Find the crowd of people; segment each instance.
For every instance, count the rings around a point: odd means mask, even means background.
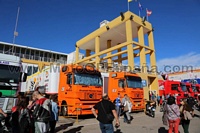
[[[56,122],[58,121],[58,113],[57,96],[55,95],[51,95],[50,98],[45,97],[45,96],[38,91],[34,91],[30,99],[29,98],[28,96],[23,96],[19,95],[18,98],[16,106],[13,107],[11,111],[12,111],[11,115],[9,119],[9,125],[10,123],[12,129],[11,130],[12,133],[55,133]],[[0,113],[7,117],[7,114],[0,110]]]
[[[19,96],[17,103],[12,109],[12,113],[10,117],[9,122],[12,128],[12,133],[55,133],[56,122],[58,121],[58,110],[59,110],[57,102],[57,95],[52,95],[48,98],[46,97],[38,91],[34,91],[31,98],[24,96]],[[115,118],[115,126],[117,129],[120,125],[119,118],[123,116],[125,123],[130,124],[133,118],[130,114],[132,107],[133,106],[129,96],[125,93],[123,97],[118,92],[118,96],[114,101],[110,101],[108,94],[103,94],[102,100],[95,105],[91,110],[95,117],[99,122],[100,129],[102,133],[113,133],[114,131],[113,122]],[[189,133],[189,129],[190,121],[194,115],[194,105],[200,110],[200,96],[197,97],[198,103],[195,105],[193,101],[194,99],[190,96],[184,99],[180,99],[180,103],[177,103],[177,97],[172,95],[168,95],[163,98],[166,102],[164,108],[163,117],[163,124],[169,126],[168,133],[179,133],[178,129],[181,124],[185,133]],[[160,101],[162,101],[163,97],[155,96],[155,95],[151,97],[151,101],[157,102],[157,105],[162,104]],[[0,109],[0,113],[5,117],[9,116]],[[98,110],[98,113],[95,111]]]
[[[164,107],[163,118],[163,124],[169,126],[169,128],[168,133],[173,133],[171,132],[178,133],[179,133],[179,125],[181,125],[183,129],[184,133],[189,133],[189,128],[190,122],[194,116],[194,111],[195,105],[199,111],[200,107],[200,94],[197,99],[198,101],[198,103],[196,104],[194,104],[194,98],[192,98],[189,94],[188,98],[186,98],[180,99],[180,104],[178,103],[176,97],[172,96],[170,96],[167,98],[166,99],[167,101]]]
[[[113,102],[109,100],[108,94],[104,94],[103,96],[103,100],[97,103],[91,110],[95,117],[99,122],[100,129],[102,133],[113,133],[114,131],[114,127],[113,122],[115,118],[115,127],[118,128],[120,124],[119,121],[119,117],[123,115],[124,117],[124,122],[128,123],[129,125],[131,122],[131,118],[130,114],[132,106],[133,106],[128,95],[126,93],[122,99],[120,94],[118,94],[118,96]],[[190,121],[194,115],[194,104],[191,100],[191,96],[188,96],[190,97],[184,99],[180,99],[180,103],[178,105],[177,103],[177,99],[178,98],[173,95],[168,95],[164,97],[160,96],[162,97],[156,96],[155,95],[150,99],[154,104],[157,100],[158,104],[156,105],[162,104],[161,101],[166,101],[166,104],[164,104],[163,123],[169,127],[168,133],[179,133],[179,125],[182,125],[184,132],[185,133],[189,133],[189,127]],[[197,105],[199,110],[200,108],[200,96],[198,96],[198,103]],[[98,115],[96,111],[96,110],[98,110]]]

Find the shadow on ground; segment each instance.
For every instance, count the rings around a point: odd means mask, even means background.
[[[76,127],[62,133],[82,133],[78,131],[82,131],[80,130],[85,126],[79,126],[77,127]]]
[[[168,133],[168,130],[165,129],[165,127],[161,127],[158,129],[158,133]]]
[[[200,115],[194,114],[194,117],[200,118]]]
[[[117,129],[117,130],[113,132],[115,133],[124,133],[120,130],[122,129]]]
[[[64,124],[57,127],[56,126],[56,130],[55,128],[56,132],[58,132],[62,130],[64,130],[71,126],[73,126],[73,123],[66,123],[68,124]]]

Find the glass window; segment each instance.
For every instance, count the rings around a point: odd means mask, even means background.
[[[128,88],[143,88],[142,81],[143,80],[139,77],[133,76],[126,76],[127,84]]]
[[[171,90],[178,90],[178,86],[180,85],[176,84],[171,84]]]
[[[192,85],[192,88],[193,92],[197,92],[196,86]]]
[[[28,66],[27,72],[27,76],[29,76],[33,74],[33,66]]]
[[[72,74],[68,74],[67,77],[67,84],[72,84]]]
[[[38,72],[38,67],[34,67],[33,65],[33,74],[37,72]]]
[[[78,85],[82,85],[95,86],[102,86],[102,79],[100,75],[91,74],[83,73],[75,73],[74,78],[74,84]]]
[[[118,83],[118,87],[123,88],[124,88],[125,84],[124,86],[124,80],[119,80]]]
[[[19,81],[21,68],[18,66],[12,66],[4,65],[0,65],[0,82],[5,83],[18,83]]]
[[[186,92],[187,90],[186,85],[183,83],[181,83],[181,87],[182,91]]]

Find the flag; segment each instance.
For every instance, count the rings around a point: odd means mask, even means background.
[[[132,0],[128,0],[128,2],[132,2]]]
[[[150,16],[152,13],[152,11],[147,9],[146,10],[147,16]]]
[[[139,9],[140,11],[144,9],[143,8],[141,4],[139,2]]]

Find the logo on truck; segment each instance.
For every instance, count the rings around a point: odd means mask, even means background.
[[[93,98],[93,94],[89,94],[89,98]]]

